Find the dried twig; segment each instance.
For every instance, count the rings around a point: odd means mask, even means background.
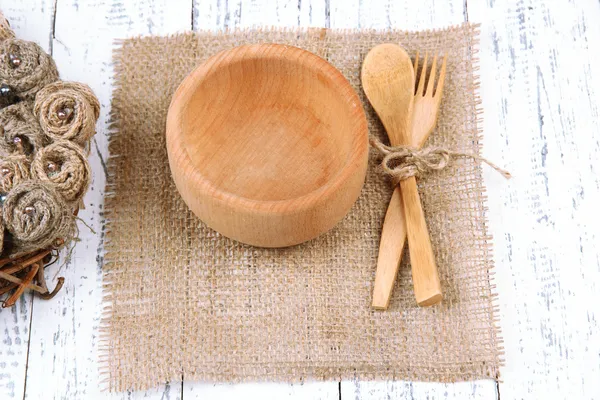
[[[3,306],[5,308],[13,306],[21,295],[23,294],[26,288],[30,285],[37,273],[40,266],[37,262],[31,266],[29,271],[23,280],[21,284],[19,284],[14,292],[4,301]]]
[[[0,259],[0,296],[8,294],[1,307],[8,307],[13,306],[23,293],[28,289],[38,293],[39,297],[46,300],[50,299],[55,296],[62,287],[64,283],[64,278],[59,277],[55,288],[51,291],[48,289],[44,273],[45,265],[53,264],[55,260],[53,260],[52,253],[54,249],[52,248],[28,254],[15,258],[8,258]]]

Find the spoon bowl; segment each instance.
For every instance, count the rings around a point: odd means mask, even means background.
[[[375,47],[368,53],[364,60],[361,75],[362,85],[369,101],[382,121],[392,145],[396,146],[403,145],[411,145],[410,130],[412,117],[413,103],[414,72],[411,60],[405,50],[395,44],[383,44]]]

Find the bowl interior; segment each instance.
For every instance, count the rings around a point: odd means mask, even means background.
[[[193,167],[214,187],[237,196],[259,201],[276,201],[301,197],[327,185],[339,174],[351,159],[353,152],[363,138],[357,131],[357,119],[362,111],[353,90],[340,73],[324,60],[303,50],[281,46],[271,47],[269,52],[258,51],[259,47],[251,46],[215,63],[199,80],[182,112],[182,139]]]

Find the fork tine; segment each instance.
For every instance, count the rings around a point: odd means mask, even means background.
[[[422,68],[421,69],[420,77],[417,90],[417,95],[419,95],[423,96],[424,94],[424,87],[426,78],[428,54],[426,51],[425,55]]]
[[[434,83],[437,72],[437,59],[438,57],[436,53],[433,60],[432,66],[429,73],[428,82],[427,88],[425,93],[424,96],[428,95],[432,97],[433,97],[433,95]]]
[[[447,53],[445,53],[444,56],[436,88],[435,92],[434,97],[441,97],[443,90],[446,72]]]
[[[413,65],[413,69],[415,76],[415,93],[417,86],[419,77],[418,75],[419,57],[419,52],[417,49],[416,53],[415,58]]]

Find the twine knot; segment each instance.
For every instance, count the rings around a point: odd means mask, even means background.
[[[458,152],[439,147],[427,147],[420,149],[415,149],[410,147],[398,146],[399,147],[385,145],[379,140],[375,138],[370,138],[371,145],[383,155],[383,159],[381,163],[383,170],[397,182],[413,176],[422,176],[431,172],[443,169],[449,165],[453,159],[461,157],[470,158],[484,162],[501,174],[507,179],[511,178],[511,174],[507,171],[483,157],[472,153]]]

